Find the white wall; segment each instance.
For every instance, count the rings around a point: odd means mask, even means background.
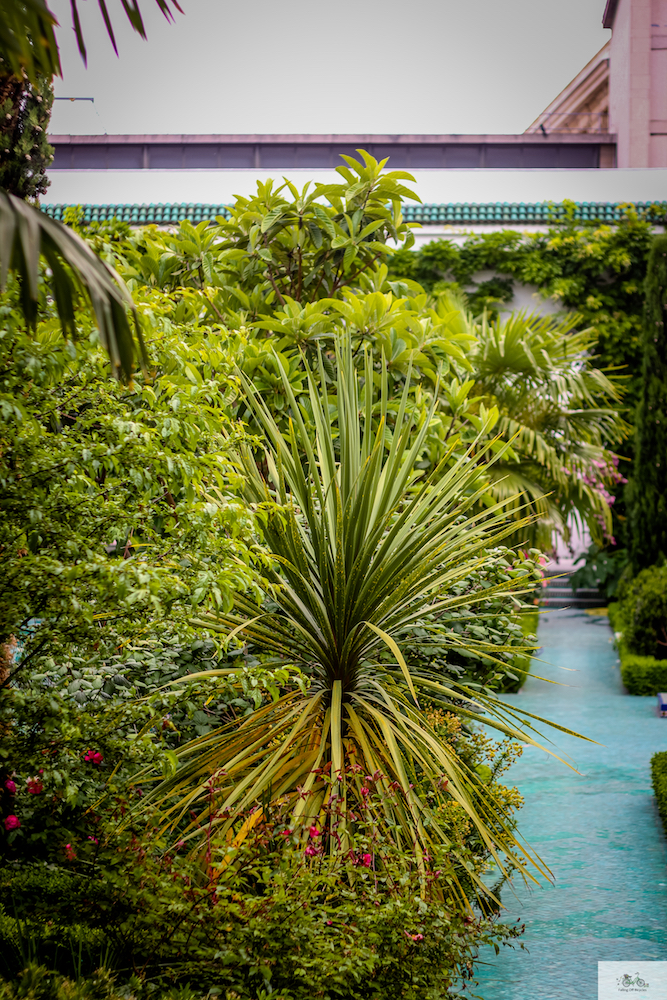
[[[667,198],[667,168],[640,169],[560,170],[556,169],[528,170],[459,169],[414,171],[417,192],[423,202],[532,202],[572,200],[579,201],[640,201],[663,200]],[[280,182],[282,175],[279,170],[54,170],[49,175],[52,185],[41,200],[44,204],[67,203],[225,203],[233,200],[234,194],[249,195],[254,191],[256,180],[272,177]],[[328,184],[341,179],[334,170],[290,170],[286,172],[298,187],[313,179]],[[428,227],[432,234],[439,227]]]

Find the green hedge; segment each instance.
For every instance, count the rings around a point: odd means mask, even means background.
[[[508,679],[503,689],[505,693],[517,693],[524,683],[530,671],[532,655],[520,655],[514,658],[512,669],[517,676],[517,681],[511,681]],[[537,635],[539,616],[538,610],[521,615],[520,622],[524,637],[529,636]]]
[[[623,639],[623,633],[625,625],[622,602],[617,602],[609,606],[609,617],[610,623],[616,634],[616,645],[620,660],[622,681],[629,694],[640,696],[651,696],[663,691],[667,691],[667,659],[660,659],[650,656],[634,654],[627,647]]]
[[[659,812],[666,831],[667,831],[667,751],[655,753],[651,759],[651,768],[653,788],[657,802]]]

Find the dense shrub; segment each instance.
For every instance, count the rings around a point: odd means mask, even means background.
[[[412,278],[430,290],[454,283],[465,290],[474,312],[511,308],[515,283],[536,287],[542,297],[580,314],[583,326],[591,328],[597,341],[597,352],[602,366],[626,366],[631,407],[639,397],[640,387],[643,284],[653,233],[652,223],[629,208],[627,214],[617,225],[578,224],[572,216],[563,224],[556,223],[546,232],[527,234],[509,230],[471,235],[460,246],[450,240],[437,240],[423,246],[416,252],[400,250],[390,259],[391,276]]]
[[[480,314],[485,308],[490,315],[513,307],[515,286],[532,287],[553,305],[577,313],[578,328],[590,330],[596,364],[621,376],[625,392],[623,404],[625,418],[632,423],[634,411],[642,395],[642,334],[643,296],[648,256],[654,234],[652,223],[629,209],[618,225],[577,224],[571,210],[564,224],[555,222],[548,231],[529,234],[509,230],[471,235],[459,246],[451,240],[437,240],[420,247],[419,251],[399,250],[390,261],[390,277],[418,280],[428,291],[454,287],[464,290],[473,313]],[[614,489],[613,524],[606,547],[610,553],[627,546],[627,512],[622,478]],[[619,472],[623,478],[630,476],[634,441],[630,439],[623,444]],[[590,562],[600,562],[596,551],[586,563],[587,576]]]
[[[518,692],[525,682],[530,671],[533,653],[524,652],[515,656],[510,670],[506,674],[502,688],[503,692],[512,693]],[[537,634],[539,618],[539,612],[535,610],[521,615],[518,621],[522,631],[524,643],[537,642]]]
[[[652,782],[659,812],[664,826],[667,832],[667,750],[654,754],[651,760],[651,766]]]
[[[544,558],[538,549],[515,552],[504,546],[497,546],[487,552],[484,563],[463,579],[449,588],[456,596],[475,595],[475,604],[471,607],[462,607],[437,612],[437,621],[441,628],[453,631],[462,645],[453,648],[445,633],[441,638],[424,628],[415,628],[411,636],[404,644],[406,659],[417,668],[435,671],[444,678],[464,683],[474,689],[484,687],[494,691],[515,691],[520,687],[532,653],[529,647],[537,647],[537,613],[532,610],[541,595],[543,576],[541,564]],[[520,598],[495,591],[495,587],[504,583],[527,588]],[[472,644],[485,643],[490,655],[486,655]],[[433,625],[434,618],[424,615],[424,624]]]
[[[76,857],[58,868],[40,863],[0,867],[0,890],[7,909],[0,911],[0,965],[7,980],[20,982],[27,959],[36,961],[66,976],[91,976],[101,963],[114,972],[118,983],[127,982],[132,971],[158,995],[170,987],[190,988],[198,996],[212,991],[254,999],[266,992],[290,1000],[317,998],[355,1000],[393,995],[406,998],[445,998],[451,986],[470,978],[479,946],[509,944],[523,929],[497,923],[491,909],[474,914],[456,905],[456,887],[449,856],[456,853],[463,864],[479,865],[471,851],[455,833],[452,845],[428,858],[422,868],[378,834],[374,810],[382,805],[370,788],[367,816],[359,816],[338,835],[346,836],[349,849],[345,855],[329,856],[330,816],[318,829],[311,827],[305,844],[278,814],[258,823],[242,845],[213,853],[206,866],[189,860],[183,844],[166,853],[158,837],[127,831],[116,837],[113,849],[103,847],[99,865]],[[460,832],[465,832],[465,816],[460,816]]]
[[[624,588],[622,601],[625,626],[623,634],[625,643],[631,652],[660,659],[667,658],[667,567],[660,568],[652,567],[642,571]]]
[[[629,694],[639,696],[651,696],[667,689],[667,660],[634,653],[629,647],[626,638],[626,633],[628,628],[627,605],[623,602],[617,602],[609,606],[609,619],[616,636],[616,643],[620,661],[621,678]]]
[[[634,572],[662,563],[667,559],[667,333],[664,323],[667,318],[666,302],[667,274],[667,235],[655,236],[649,256],[645,287],[641,393],[636,415],[635,462],[632,476],[627,491],[630,557]]]

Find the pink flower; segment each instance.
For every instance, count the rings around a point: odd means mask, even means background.
[[[319,853],[317,849],[311,845],[307,845],[304,852],[307,857],[311,857],[315,856]]]
[[[282,831],[280,835],[286,838],[290,836],[291,836],[292,831],[290,829],[286,829]]]
[[[96,845],[99,843],[99,839],[93,836],[89,835],[87,839]]]
[[[66,844],[64,848],[66,858],[69,861],[75,860],[77,856],[76,852],[71,844]]]
[[[316,826],[309,826],[309,836],[312,838],[318,838],[322,835]]]
[[[14,781],[10,779],[6,779],[4,786],[6,791],[11,795],[16,795],[16,785]]]
[[[361,789],[361,794],[364,798],[370,794],[370,790],[367,786],[362,786]]]
[[[98,751],[88,750],[84,755],[84,759],[85,761],[94,763],[96,765],[100,765],[103,761],[103,755]]]
[[[21,827],[21,823],[19,819],[16,815],[11,814],[6,817],[4,821],[5,828],[7,832],[17,829]]]
[[[415,934],[411,934],[406,931],[405,933],[407,937],[411,940],[415,942],[420,942],[424,940],[424,936],[419,933]]]
[[[368,853],[364,853],[366,854],[361,855],[361,861],[364,867],[370,868],[372,864],[372,855]]]
[[[35,795],[39,794],[43,791],[44,787],[41,781],[36,777],[31,777],[27,779],[27,790],[29,794]]]

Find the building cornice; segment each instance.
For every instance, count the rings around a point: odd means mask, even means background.
[[[603,27],[609,29],[613,29],[613,25],[618,5],[618,0],[607,0],[602,21]]]
[[[361,147],[367,145],[406,146],[419,145],[426,146],[482,144],[490,145],[563,144],[612,144],[616,142],[615,134],[599,133],[549,135],[524,133],[516,134],[437,134],[420,135],[358,134],[213,134],[195,135],[187,134],[49,135],[49,143],[59,146],[85,145],[108,146],[141,145],[218,145],[269,146],[292,145],[308,146],[325,144]]]

